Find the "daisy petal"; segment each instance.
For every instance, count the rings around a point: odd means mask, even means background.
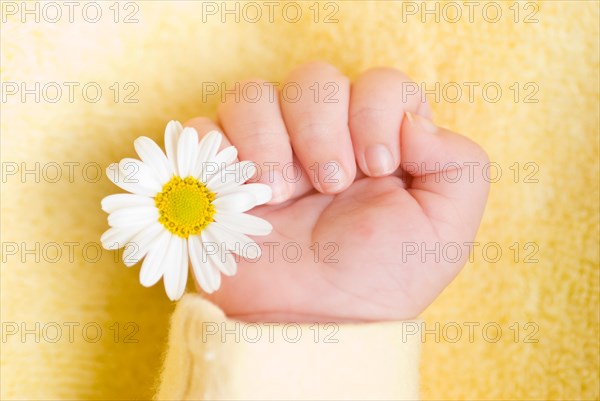
[[[193,174],[196,163],[198,143],[198,135],[195,129],[187,127],[182,131],[178,141],[177,154],[177,162],[179,174],[183,179]]]
[[[167,250],[167,254],[165,258],[165,262],[166,266],[163,279],[166,292],[170,300],[174,301],[180,299],[185,289],[188,273],[188,263],[187,244],[184,239],[176,235],[172,235]]]
[[[238,231],[244,234],[262,236],[270,234],[273,229],[272,225],[267,221],[261,218],[249,214],[241,213],[221,213],[217,212],[214,217],[216,221],[225,227],[231,230]]]
[[[158,221],[159,214],[158,209],[154,206],[145,206],[141,207],[130,207],[117,210],[108,216],[108,222],[111,227],[120,227],[138,225],[147,225],[153,221]]]
[[[199,235],[195,235],[188,237],[188,243],[189,255],[195,277],[202,290],[207,293],[211,293],[217,290],[220,286],[220,274],[214,267],[210,265]]]
[[[261,253],[261,249],[256,242],[244,234],[227,229],[215,221],[204,229],[208,233],[209,237],[215,239],[218,246],[224,245],[226,249],[235,253],[247,259],[256,259],[260,257]]]
[[[206,183],[222,170],[226,168],[232,164],[237,158],[237,149],[233,146],[229,146],[217,154],[211,162],[206,162],[203,166],[203,170],[201,179]]]
[[[116,185],[124,190],[134,194],[149,197],[153,197],[156,193],[153,189],[142,185],[136,180],[131,177],[132,172],[125,172],[121,171],[118,163],[112,163],[106,168],[106,173],[109,179]]]
[[[151,198],[146,196],[142,196],[133,194],[112,194],[114,195],[109,195],[102,199],[101,204],[102,210],[108,213],[111,213],[119,209],[130,207],[143,206],[150,206],[154,205],[155,201]]]
[[[114,250],[118,249],[122,247],[134,237],[137,233],[141,231],[147,226],[141,225],[131,225],[133,226],[119,227],[112,227],[103,233],[100,239],[103,247],[108,250]]]
[[[244,192],[253,194],[256,200],[256,206],[264,204],[270,201],[272,197],[272,189],[268,185],[260,183],[250,183],[226,190],[227,191],[222,191],[218,194],[222,196],[229,194],[235,194]]]
[[[214,157],[210,163],[210,168],[204,168],[204,171],[202,175],[205,183],[212,178],[216,174],[223,169],[229,166],[237,160],[237,149],[233,146],[229,146],[221,151]]]
[[[241,193],[230,194],[218,197],[212,202],[217,211],[232,213],[233,212],[244,212],[252,208],[256,205],[256,198],[252,194],[245,192],[239,192]]]
[[[237,150],[234,146],[230,146],[225,148],[216,155],[213,161],[220,166],[223,164],[226,166],[228,166],[234,162],[237,158],[238,153]]]
[[[214,262],[215,256],[210,256],[209,254],[208,259],[208,277],[210,281],[213,289],[215,287],[215,291],[219,289],[221,285],[221,273],[218,267]],[[237,271],[237,265],[233,268]],[[233,255],[229,254],[232,259],[233,259]],[[235,264],[235,259],[234,262]]]
[[[162,186],[156,176],[155,172],[144,163],[136,159],[130,158],[124,158],[119,163],[119,168],[125,175],[129,182],[138,183],[142,186],[151,189],[156,194],[162,190]]]
[[[167,253],[166,251],[172,234],[166,230],[162,231],[158,237],[144,259],[139,276],[141,284],[146,287],[150,287],[157,283],[163,275],[167,263],[165,259]]]
[[[163,226],[157,222],[152,224],[148,227],[135,235],[127,244],[124,249],[122,258],[125,265],[129,267],[134,265],[140,261],[148,252],[153,244],[155,239],[163,232],[165,231]]]
[[[214,192],[219,192],[236,187],[240,186],[255,175],[257,171],[256,165],[254,162],[246,161],[242,161],[222,169],[209,180],[203,182],[206,182],[209,189]]]
[[[180,122],[176,121],[170,121],[167,125],[165,132],[165,148],[167,157],[175,174],[178,174],[177,163],[177,152],[178,140],[180,135],[183,130],[183,127]]]
[[[222,257],[215,255],[208,256],[210,261],[219,271],[228,276],[234,276],[237,272],[237,264],[234,257],[230,252],[226,252]]]
[[[155,171],[157,178],[160,183],[164,183],[169,181],[173,174],[173,170],[167,158],[159,146],[150,138],[143,136],[138,138],[134,142],[134,147],[140,158],[145,164]]]
[[[206,179],[203,174],[207,171],[215,171],[205,167],[207,163],[212,163],[221,144],[223,135],[217,131],[211,131],[204,136],[198,145],[198,151],[195,170],[194,171],[194,176],[201,179],[201,181],[206,182]]]
[[[205,230],[201,233],[206,256],[211,264],[224,274],[231,277],[237,273],[237,264],[233,255],[223,247],[224,244],[220,243],[218,239],[213,236],[213,232]]]

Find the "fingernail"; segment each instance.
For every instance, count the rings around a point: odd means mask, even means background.
[[[429,133],[435,134],[438,130],[438,128],[433,122],[428,119],[416,114],[407,111],[405,113],[408,120],[411,125],[415,127],[420,128]]]
[[[374,176],[379,176],[391,173],[395,169],[395,165],[393,157],[388,147],[382,144],[376,144],[368,147],[365,152],[365,162],[369,175]]]
[[[319,163],[318,174],[318,181],[316,184],[317,188],[322,192],[331,193],[336,193],[342,190],[346,186],[347,174],[343,168],[341,163],[337,161],[330,161],[320,164]]]

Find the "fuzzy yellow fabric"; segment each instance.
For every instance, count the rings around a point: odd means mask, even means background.
[[[258,22],[256,12],[239,3],[240,17],[204,8],[207,2],[99,2],[101,18],[82,2],[72,11],[60,1],[61,21],[54,22],[57,12],[38,3],[39,22],[35,22],[35,2],[25,3],[34,14],[23,14],[23,2],[2,2],[1,53],[2,250],[1,287],[2,324],[1,399],[149,399],[154,394],[172,308],[160,285],[148,290],[138,285],[138,266],[127,270],[110,251],[96,255],[99,236],[106,228],[106,216],[99,208],[101,198],[117,190],[103,174],[96,183],[96,167],[133,155],[132,139],[145,134],[161,142],[164,125],[170,119],[184,120],[199,115],[214,116],[219,97],[206,91],[214,82],[228,90],[236,80],[255,76],[278,82],[296,65],[316,58],[332,62],[352,78],[369,67],[385,65],[400,68],[426,87],[436,121],[481,143],[496,164],[488,172],[495,181],[471,264],[426,312],[420,383],[423,399],[598,399],[599,187],[598,159],[599,5],[596,1],[500,2],[471,6],[458,2],[461,18],[445,3],[428,3],[434,14],[424,13],[422,2],[303,2],[299,21],[292,6],[277,2],[272,21],[265,5]]]

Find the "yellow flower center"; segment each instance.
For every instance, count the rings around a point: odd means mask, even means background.
[[[184,238],[194,235],[199,234],[208,224],[212,222],[215,209],[212,202],[215,198],[215,194],[209,190],[205,185],[196,179],[190,176],[184,179],[174,176],[171,180],[164,185],[162,192],[155,196],[155,204],[159,211],[159,222],[167,229],[174,234]]]

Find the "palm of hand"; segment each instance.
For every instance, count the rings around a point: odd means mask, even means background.
[[[435,257],[431,254],[423,264],[421,252],[414,254],[415,248],[434,249],[434,243],[454,240],[459,241],[469,233],[461,233],[460,221],[448,221],[443,238],[438,238],[436,228],[399,177],[389,176],[378,178],[362,178],[357,180],[345,191],[336,195],[326,195],[313,191],[284,205],[262,206],[253,213],[270,221],[275,228],[272,234],[258,240],[264,254],[256,261],[250,262],[242,259],[236,276],[223,278],[222,289],[209,296],[229,314],[247,320],[319,321],[407,319],[417,316],[453,278],[462,263],[435,262]]]

